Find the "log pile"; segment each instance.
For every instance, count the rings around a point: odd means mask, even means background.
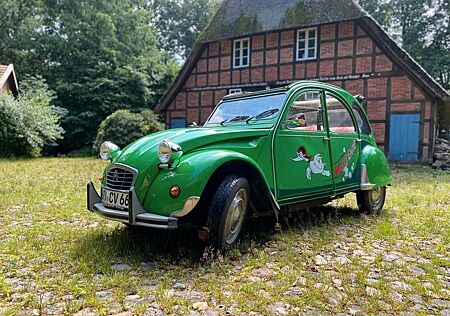
[[[435,145],[434,149],[433,162],[432,166],[434,168],[446,170],[450,170],[450,143],[449,141],[442,138],[438,138]]]

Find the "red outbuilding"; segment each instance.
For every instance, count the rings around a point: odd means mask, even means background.
[[[0,93],[6,93],[10,92],[11,93],[16,97],[17,97],[19,92],[18,89],[18,85],[13,65],[12,64],[6,65],[4,65],[0,64]]]

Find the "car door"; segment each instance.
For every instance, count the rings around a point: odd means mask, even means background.
[[[344,99],[337,94],[327,91],[325,93],[327,120],[327,124],[329,132],[331,152],[331,156],[333,168],[332,172],[334,180],[335,190],[335,194],[351,191],[358,187],[360,183],[360,170],[359,166],[360,152],[360,143],[359,130],[351,109]]]
[[[318,89],[307,89],[299,92],[292,98],[283,114],[281,123],[274,136],[274,148],[273,153],[275,176],[277,188],[277,198],[281,204],[311,199],[330,195],[333,190],[333,183],[329,152],[330,151],[328,133],[324,126],[324,113],[323,109],[324,97],[323,92]]]

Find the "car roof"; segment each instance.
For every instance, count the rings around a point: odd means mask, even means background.
[[[259,96],[273,94],[279,92],[284,92],[297,90],[298,88],[305,87],[309,87],[328,88],[336,92],[346,94],[352,96],[349,92],[337,86],[317,81],[309,80],[301,80],[285,86],[277,88],[256,91],[250,92],[247,91],[230,94],[223,97],[223,101],[226,101],[234,99],[245,98],[256,96]]]

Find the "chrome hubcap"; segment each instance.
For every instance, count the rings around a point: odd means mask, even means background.
[[[225,228],[225,240],[227,244],[232,244],[237,238],[243,225],[243,224],[248,203],[248,197],[246,189],[240,189],[234,196],[229,208],[228,215],[226,219]]]
[[[377,208],[382,199],[382,189],[379,187],[371,190],[370,199],[371,197],[371,203],[372,207]]]

